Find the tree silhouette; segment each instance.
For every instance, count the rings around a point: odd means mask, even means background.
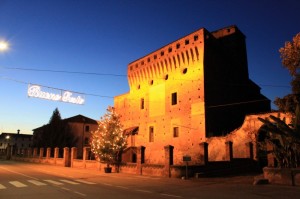
[[[33,135],[33,145],[36,147],[42,147],[46,148],[48,147],[53,148],[57,147],[61,148],[66,147],[70,147],[75,146],[76,140],[76,138],[74,137],[68,124],[61,119],[61,116],[59,111],[57,107],[53,112],[48,124],[41,127],[40,131]]]

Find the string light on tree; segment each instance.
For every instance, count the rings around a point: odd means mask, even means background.
[[[107,109],[107,113],[100,119],[99,123],[98,130],[92,133],[91,146],[91,150],[100,161],[107,163],[107,168],[112,164],[116,164],[120,163],[122,151],[126,148],[127,144],[126,140],[126,136],[123,135],[123,131],[122,126],[120,122],[120,116],[116,113],[114,108],[109,106]]]

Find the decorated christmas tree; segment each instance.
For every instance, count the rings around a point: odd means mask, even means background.
[[[107,109],[107,113],[100,119],[99,124],[97,131],[92,133],[91,146],[91,150],[100,161],[107,163],[107,168],[112,164],[116,164],[120,163],[122,151],[126,148],[127,143],[126,142],[126,137],[123,133],[122,126],[120,122],[120,116],[116,113],[114,108],[109,106]]]

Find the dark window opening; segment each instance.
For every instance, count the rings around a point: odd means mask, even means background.
[[[189,40],[185,40],[185,45],[188,45],[189,44]]]
[[[162,57],[164,55],[164,51],[162,51],[161,54]]]
[[[177,93],[176,92],[171,94],[173,95],[171,96],[172,98],[172,102],[171,100],[172,105],[176,105],[177,103]]]
[[[142,109],[144,109],[144,98],[141,98],[141,102],[140,107]]]
[[[154,142],[154,128],[155,127],[151,126],[149,128],[149,142]]]
[[[89,145],[89,138],[87,137],[85,137],[84,143],[85,145]]]
[[[179,49],[180,48],[180,44],[178,44],[180,43],[176,44],[176,48]]]
[[[168,51],[169,53],[172,52],[172,48],[169,48]]]
[[[198,39],[198,35],[195,35],[194,37],[194,41],[197,41]]]
[[[187,68],[184,68],[182,72],[184,74],[188,73],[187,72]]]
[[[177,127],[173,127],[173,137],[179,137],[179,128]]]
[[[165,80],[168,80],[168,74],[165,75]]]
[[[89,132],[90,130],[90,128],[87,124],[85,127],[85,132]]]

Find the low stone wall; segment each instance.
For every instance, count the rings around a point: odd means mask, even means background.
[[[163,176],[164,174],[164,165],[155,165],[146,164],[142,165],[142,175],[158,176]]]
[[[287,168],[275,168],[265,167],[264,169],[263,167],[264,178],[267,179],[268,179],[269,183],[276,184],[282,184],[296,186],[300,186],[300,168],[295,168],[291,169]]]

